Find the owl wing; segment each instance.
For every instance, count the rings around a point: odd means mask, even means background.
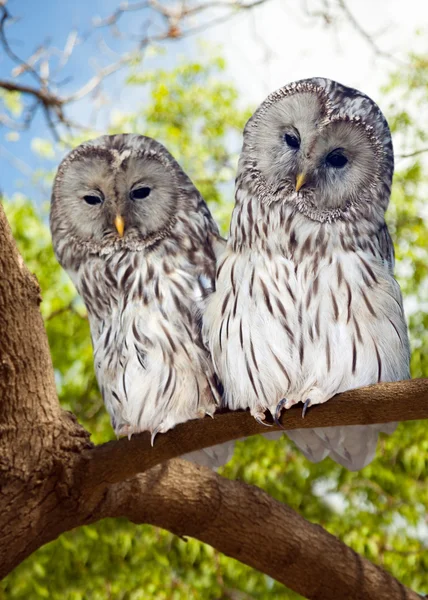
[[[216,259],[217,262],[222,255],[226,247],[227,242],[224,238],[217,234],[213,233],[211,235],[211,240],[212,246]]]
[[[395,252],[394,247],[390,233],[386,224],[384,224],[379,230],[377,236],[377,243],[379,250],[381,259],[383,263],[388,269],[391,275],[395,274],[394,273],[395,261]]]
[[[181,457],[196,464],[209,467],[213,469],[219,468],[228,462],[232,458],[234,449],[234,441],[224,443],[186,454]],[[217,264],[226,247],[226,240],[219,235],[217,226],[209,212],[207,216],[208,224],[208,240],[214,253]],[[202,294],[203,299],[199,306],[203,315],[206,305],[206,300],[215,290],[215,279],[208,274],[203,272],[199,276],[199,283],[203,291]],[[222,386],[220,381],[216,379],[215,384],[217,392],[222,396]],[[209,353],[208,340],[203,339],[203,344]],[[202,322],[199,323],[202,331]]]

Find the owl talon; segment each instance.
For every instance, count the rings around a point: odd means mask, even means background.
[[[253,415],[258,424],[262,425],[266,427],[272,427],[272,425],[268,423],[265,422],[265,415],[262,411],[261,413],[256,413]]]
[[[284,428],[279,419],[280,419],[281,413],[284,406],[287,402],[287,398],[283,398],[277,405],[275,412],[274,419],[275,424],[282,429],[284,429]]]
[[[275,415],[274,420],[274,422],[279,428],[284,429],[285,429],[277,417]]]
[[[311,400],[309,397],[305,402],[303,407],[302,414],[302,418],[305,418],[305,413],[306,415],[307,410],[311,405]]]
[[[157,428],[153,430],[151,437],[151,445],[153,448],[154,444],[154,441],[156,436],[161,430],[161,426],[158,426]]]

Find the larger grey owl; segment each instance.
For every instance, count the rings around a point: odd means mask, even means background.
[[[56,257],[71,277],[87,307],[94,351],[94,361],[97,380],[115,431],[119,436],[149,430],[153,439],[158,432],[165,432],[181,422],[213,414],[220,400],[211,359],[201,340],[201,317],[206,298],[213,290],[215,271],[215,249],[222,246],[217,227],[203,199],[174,159],[161,144],[147,137],[136,135],[102,136],[83,144],[71,152],[60,165],[53,188],[51,215],[51,230]],[[220,452],[208,450],[201,455],[209,458],[198,462],[217,464],[227,459],[227,445]]]
[[[409,342],[399,286],[394,278],[394,251],[384,216],[389,201],[393,170],[393,151],[390,133],[386,120],[374,102],[362,93],[326,79],[315,78],[291,84],[269,95],[246,124],[236,183],[236,201],[226,250],[218,265],[216,291],[209,301],[205,318],[205,332],[217,371],[225,387],[227,404],[231,409],[248,408],[257,419],[263,421],[267,409],[277,420],[282,410],[300,402],[307,408],[327,401],[337,393],[375,383],[409,378]],[[371,461],[375,453],[378,431],[393,432],[394,424],[384,426],[355,426],[291,431],[287,433],[310,460],[317,462],[328,455],[350,469],[360,469]]]

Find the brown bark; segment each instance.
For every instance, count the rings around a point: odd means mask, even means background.
[[[275,424],[270,428],[258,424],[248,412],[234,411],[215,415],[214,419],[207,417],[203,420],[187,422],[178,426],[173,430],[157,438],[152,449],[149,434],[141,434],[129,440],[125,438],[115,442],[108,442],[82,455],[87,479],[95,485],[97,481],[113,483],[146,470],[164,461],[192,451],[228,441],[257,434],[281,430]],[[339,425],[370,424],[428,418],[428,379],[414,379],[416,380],[380,384],[355,390],[338,395],[322,405],[310,408],[302,420],[302,406],[296,406],[283,413],[280,420],[285,429],[309,428]]]
[[[231,439],[266,431],[244,413],[231,413],[183,425],[157,439],[152,450],[146,434],[94,448],[89,441],[89,434],[83,430],[72,415],[61,410],[57,398],[47,340],[38,307],[40,300],[37,282],[24,266],[0,206],[0,532],[0,577],[4,576],[36,549],[69,529],[107,517],[124,516],[137,523],[147,523],[163,527],[177,534],[193,536],[215,547],[226,554],[264,572],[308,598],[318,599],[416,600],[418,596],[380,568],[358,555],[320,527],[309,523],[289,508],[275,501],[260,489],[223,478],[208,470],[180,460],[165,461],[186,452]],[[428,411],[428,382],[423,380],[380,386],[352,392],[310,411],[303,422],[298,411],[289,410],[283,421],[287,428],[321,425],[382,422],[399,419],[427,417]]]
[[[174,460],[159,466],[129,481],[111,487],[113,498],[106,497],[107,516],[125,516],[135,523],[149,523],[168,529],[178,535],[189,535],[213,546],[223,553],[262,571],[307,598],[319,600],[370,600],[417,599],[417,595],[406,588],[384,571],[359,555],[321,527],[308,522],[290,508],[274,500],[259,488],[223,478],[204,468],[198,468],[183,460]]]

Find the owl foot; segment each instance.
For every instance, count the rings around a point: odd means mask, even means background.
[[[266,417],[264,412],[260,407],[255,410],[258,412],[251,413],[254,418],[259,424],[264,426],[267,427],[272,427],[272,425],[268,423],[265,422]]]
[[[305,396],[307,393],[307,398],[303,405],[302,414],[302,418],[305,418],[306,413],[309,408],[318,404],[321,404],[327,401],[331,396],[326,395],[325,392],[318,388],[314,387],[306,391]]]
[[[311,400],[309,397],[305,402],[303,407],[302,414],[302,418],[305,418],[305,415],[307,410],[311,405]]]
[[[153,448],[155,438],[158,433],[164,433],[169,430],[167,429],[165,429],[163,424],[162,424],[157,427],[151,432],[151,445]]]
[[[115,429],[116,435],[118,439],[123,436],[127,436],[129,441],[131,439],[132,435],[137,432],[128,424],[124,424],[126,425],[122,425],[119,429]]]
[[[284,428],[279,419],[281,415],[282,410],[287,403],[289,401],[285,398],[283,398],[277,405],[275,410],[275,414],[273,415],[275,424],[282,429],[284,429]]]

